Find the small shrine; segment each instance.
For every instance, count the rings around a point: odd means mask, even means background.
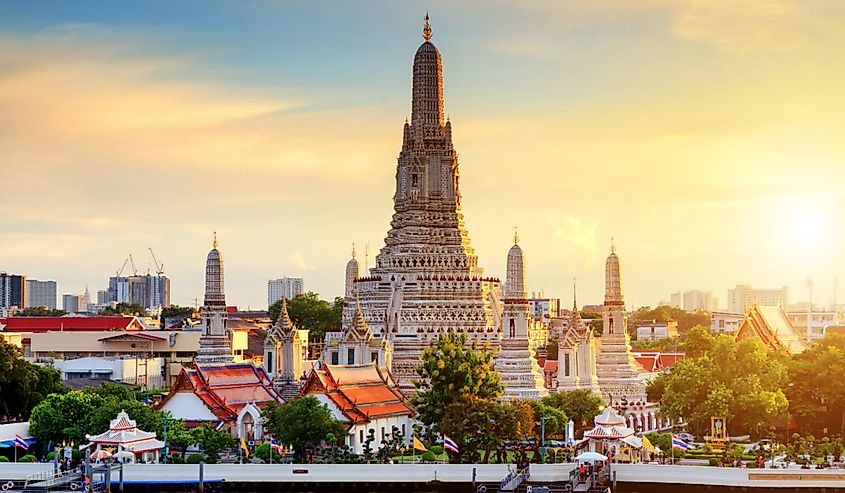
[[[626,426],[626,419],[614,409],[608,406],[594,419],[595,427],[584,434],[584,438],[575,444],[576,449],[586,447],[589,451],[605,455],[612,460],[623,460],[623,451],[642,447],[642,441],[634,436],[635,430]]]
[[[136,421],[130,419],[126,411],[121,411],[114,420],[111,420],[109,430],[101,434],[90,437],[88,447],[97,446],[92,456],[105,457],[107,449],[117,449],[113,457],[132,456],[132,462],[139,461],[150,463],[158,463],[160,451],[164,446],[164,442],[157,439],[155,433],[142,431],[137,428]]]

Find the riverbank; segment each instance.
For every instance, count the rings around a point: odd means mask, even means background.
[[[461,465],[457,464],[406,464],[376,465],[315,464],[205,464],[202,480],[214,491],[295,491],[301,487],[316,491],[336,491],[359,488],[366,485],[370,491],[389,491],[400,489],[408,491],[450,491],[473,483],[473,472],[476,484],[498,484],[508,473],[508,465],[494,464]],[[623,491],[673,491],[680,485],[737,489],[787,490],[792,489],[845,489],[845,470],[761,469],[717,468],[713,467],[641,464],[613,464],[619,489]],[[195,465],[127,464],[124,470],[124,481],[128,491],[195,491],[199,478],[199,467]],[[541,485],[564,481],[575,465],[569,464],[546,465],[532,464],[529,484]],[[28,475],[52,469],[52,464],[0,463],[0,480],[22,480]]]

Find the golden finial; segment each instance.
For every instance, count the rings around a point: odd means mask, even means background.
[[[426,14],[424,27],[423,30],[423,36],[425,40],[425,41],[429,41],[431,38],[432,34],[432,30],[429,22],[429,18],[428,11]]]
[[[355,258],[356,256],[356,251],[355,244],[353,241],[352,248],[352,257]]]
[[[216,249],[218,245],[216,230],[213,233],[213,248]]]
[[[611,239],[611,253],[615,253],[615,240],[612,236]]]
[[[519,240],[518,231],[517,227],[514,227],[514,240],[513,240],[515,245],[518,244]]]

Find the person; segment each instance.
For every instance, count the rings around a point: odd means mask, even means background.
[[[760,468],[764,468],[764,460],[761,454],[757,459],[757,467]]]
[[[584,465],[583,463],[579,465],[579,476],[581,481],[583,481],[585,478],[585,472],[586,470]]]

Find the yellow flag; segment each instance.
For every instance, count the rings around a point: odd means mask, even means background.
[[[423,443],[414,436],[413,439],[413,447],[415,450],[419,450],[424,452],[427,451],[427,450]]]
[[[242,436],[241,438],[240,445],[242,450],[243,450],[245,455],[248,456],[250,455],[249,450],[246,443],[244,438]]]
[[[642,436],[643,447],[644,449],[649,450],[653,452],[656,452],[656,450],[652,443],[651,443],[645,435]]]

